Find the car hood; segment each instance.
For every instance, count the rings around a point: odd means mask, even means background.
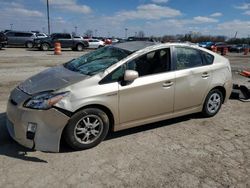
[[[83,80],[89,77],[89,76],[74,72],[69,70],[65,68],[61,65],[62,66],[58,66],[51,68],[50,68],[42,72],[37,74],[21,83],[18,87],[19,89],[28,94],[31,95],[46,91],[54,91]]]

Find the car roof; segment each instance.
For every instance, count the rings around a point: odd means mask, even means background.
[[[11,30],[6,32],[7,33],[11,33],[9,32],[16,33],[23,33],[36,34],[33,32],[26,31],[28,32],[24,31],[15,31]]]
[[[118,43],[112,46],[131,52],[134,52],[145,48],[151,46],[155,45],[158,43],[147,41],[129,41],[131,42]]]

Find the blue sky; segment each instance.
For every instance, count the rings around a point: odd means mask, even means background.
[[[246,37],[250,35],[250,0],[159,0],[49,0],[50,4],[51,24],[52,32],[70,32],[75,31],[75,26],[77,26],[77,34],[82,35],[89,29],[95,31],[96,29],[98,35],[124,37],[125,33],[125,28],[128,28],[128,35],[133,36],[135,32],[142,31],[148,36],[154,35],[155,36],[182,34],[192,32],[198,32],[207,35],[225,35],[232,38],[237,30],[239,37]],[[46,7],[46,0],[0,0],[0,30],[9,29],[13,23],[13,29],[18,30],[38,30],[47,32]]]

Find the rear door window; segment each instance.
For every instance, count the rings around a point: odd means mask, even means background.
[[[176,57],[176,69],[179,70],[185,69],[202,66],[203,64],[202,56],[201,55],[200,51],[195,49],[184,47],[175,47]]]

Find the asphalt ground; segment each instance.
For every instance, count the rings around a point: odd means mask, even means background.
[[[0,187],[91,187],[95,188],[102,187],[172,187],[202,187],[206,188],[223,187],[234,187],[245,188],[250,187],[250,103],[236,100],[229,100],[214,118],[203,118],[198,114],[194,114],[109,134],[108,138],[95,148],[82,151],[73,151],[62,143],[61,153],[52,153],[29,150],[19,145],[10,138],[5,127],[6,113],[6,104],[10,91],[25,79],[45,69],[62,63],[79,56],[87,52],[74,52],[70,50],[64,50],[60,56],[53,55],[53,51],[43,52],[21,48],[7,48],[0,51]],[[235,53],[227,55],[231,63],[234,83],[249,85],[249,79],[239,76],[238,72],[243,69],[250,70],[250,56]]]

